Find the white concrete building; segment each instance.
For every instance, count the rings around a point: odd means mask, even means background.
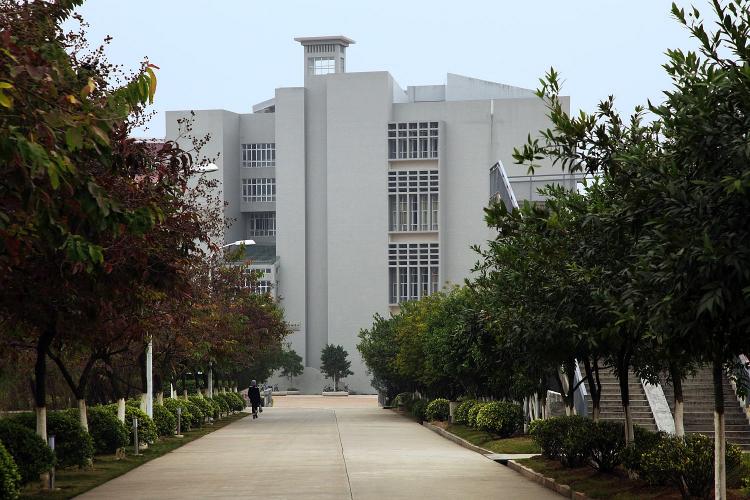
[[[503,163],[518,198],[537,198],[536,188],[552,181],[574,186],[574,180],[548,165],[530,178],[524,168],[513,164],[512,150],[549,125],[544,104],[530,90],[448,73],[445,84],[401,88],[387,71],[346,73],[346,53],[353,41],[343,36],[296,38],[303,48],[304,87],[276,88],[274,97],[252,107],[252,113],[211,110],[196,111],[192,136],[212,135],[201,155],[216,159],[221,189],[227,216],[236,220],[226,233],[226,242],[250,238],[258,243],[248,250],[267,277],[265,285],[272,286],[296,331],[289,340],[308,368],[293,384],[305,392],[318,392],[326,384],[318,370],[321,350],[326,343],[341,344],[349,352],[354,375],[342,380],[353,392],[372,392],[367,371],[356,349],[358,330],[371,325],[373,313],[397,312],[399,302],[418,298],[451,283],[462,283],[477,259],[469,245],[482,244],[493,235],[485,224],[483,211],[497,181],[490,170],[498,161]],[[167,139],[188,140],[180,136],[177,120],[188,116],[190,111],[167,112]]]

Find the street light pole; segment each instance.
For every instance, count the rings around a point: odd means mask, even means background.
[[[149,417],[153,418],[153,343],[151,338],[147,344],[146,359],[147,390],[146,412]]]
[[[213,397],[213,376],[212,363],[210,360],[209,364],[208,379],[208,397]]]

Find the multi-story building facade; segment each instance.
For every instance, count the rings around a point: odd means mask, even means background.
[[[449,74],[445,84],[401,88],[387,71],[346,73],[346,52],[353,41],[343,36],[295,39],[303,46],[304,87],[277,88],[273,98],[253,106],[251,114],[218,110],[195,111],[192,136],[211,135],[201,154],[214,160],[220,170],[211,174],[219,179],[227,217],[234,221],[225,234],[226,241],[253,239],[257,244],[248,249],[256,268],[264,270],[264,286],[271,286],[295,331],[290,340],[293,349],[302,356],[307,370],[293,384],[306,392],[319,392],[324,382],[319,374],[320,354],[326,343],[341,344],[351,354],[353,375],[343,381],[353,392],[372,392],[367,372],[356,348],[358,332],[372,323],[373,314],[397,312],[400,303],[430,294],[450,284],[461,284],[478,258],[469,246],[483,243],[494,236],[485,224],[483,210],[498,184],[496,163],[504,164],[517,198],[537,199],[536,189],[551,181],[573,186],[576,181],[547,165],[530,176],[512,161],[512,150],[549,125],[544,106],[531,90]],[[182,141],[177,119],[190,117],[190,111],[167,112],[167,138]]]

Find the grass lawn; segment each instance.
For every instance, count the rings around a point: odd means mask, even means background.
[[[462,438],[471,443],[496,453],[502,453],[506,454],[521,453],[525,454],[532,453],[540,453],[540,449],[529,436],[521,436],[501,439],[490,433],[467,427],[463,425],[451,424],[445,429],[453,434]]]
[[[158,442],[151,445],[138,456],[129,454],[119,460],[113,455],[100,455],[94,457],[93,467],[88,469],[73,468],[57,470],[56,477],[56,492],[42,491],[37,483],[28,484],[21,492],[21,499],[65,499],[74,497],[123,474],[147,462],[165,454],[183,445],[223,427],[248,415],[247,413],[237,413],[217,421],[212,425],[207,425],[201,428],[184,433],[184,438],[161,438]],[[127,452],[133,451],[131,446]]]
[[[591,467],[587,466],[572,469],[563,467],[558,461],[551,460],[540,456],[529,459],[515,460],[519,463],[553,479],[560,484],[570,485],[573,490],[582,492],[593,498],[603,498],[619,500],[652,499],[682,499],[677,488],[667,487],[652,487],[642,481],[629,478],[626,471],[620,468],[611,473],[600,473]],[[735,499],[748,498],[747,491],[731,489],[727,493],[728,499]],[[750,458],[746,454],[745,458],[750,464]]]

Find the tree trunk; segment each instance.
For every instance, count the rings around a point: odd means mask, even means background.
[[[714,430],[715,446],[714,459],[715,491],[714,498],[717,500],[726,500],[726,465],[725,458],[726,454],[725,435],[725,422],[723,388],[723,365],[722,360],[717,357],[714,361],[713,366],[713,378],[715,405],[714,420]]]
[[[338,391],[337,386],[338,380],[336,376],[334,374],[334,392],[336,392]]]
[[[87,405],[85,399],[78,399],[79,418],[81,427],[88,432],[89,430],[87,416]]]
[[[126,406],[124,398],[118,398],[117,403],[117,412],[118,420],[119,420],[124,423],[125,421],[125,410],[126,410],[125,406]]]
[[[55,334],[55,328],[51,327],[40,334],[37,344],[36,351],[34,390],[36,421],[36,433],[47,443],[46,411],[46,381],[47,371],[46,362],[47,352]]]
[[[147,400],[148,396],[147,394],[142,392],[140,395],[140,408],[145,414],[147,410]]]
[[[684,422],[684,404],[682,380],[682,373],[680,369],[671,364],[669,369],[673,387],[674,395],[674,406],[675,410],[674,415],[675,435],[679,437],[685,437]]]
[[[634,440],[634,427],[631,409],[629,403],[629,375],[628,371],[629,365],[620,366],[618,370],[618,378],[621,395],[621,401],[625,416],[625,436],[626,444],[631,444]]]
[[[595,422],[599,420],[600,416],[601,386],[599,375],[598,359],[594,359],[592,364],[590,359],[584,357],[584,368],[586,372],[586,376],[589,382],[589,386],[592,403],[592,418]]]

